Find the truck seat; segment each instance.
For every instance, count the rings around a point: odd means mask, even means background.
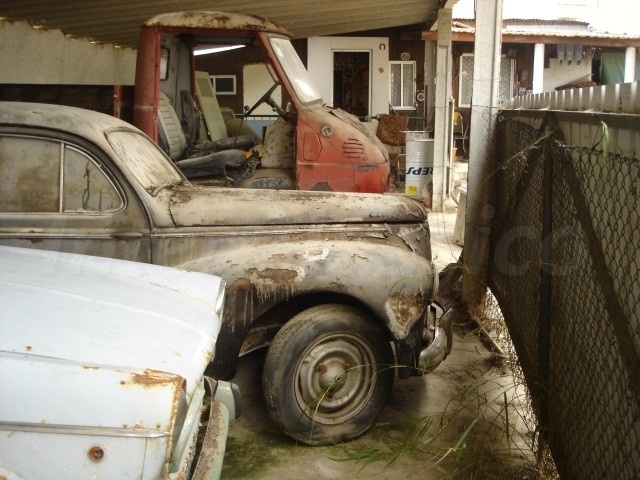
[[[207,153],[199,152],[189,152],[187,140],[181,124],[169,98],[161,91],[159,95],[158,120],[158,133],[160,146],[183,172],[189,178],[219,174],[223,173],[226,178],[226,167],[238,167],[245,163],[247,159],[244,151],[240,149],[229,149]]]
[[[192,144],[194,149],[204,151],[218,151],[232,149],[240,149],[245,151],[249,151],[255,146],[256,142],[254,136],[248,135],[228,136],[226,126],[224,129],[224,135],[219,138],[215,138],[210,141],[199,142],[198,138],[202,136],[200,130],[200,114],[196,105],[190,92],[186,90],[181,90],[180,95],[182,110],[182,122],[185,133]],[[213,137],[212,132],[209,130],[209,137]],[[222,121],[223,126],[226,122]]]

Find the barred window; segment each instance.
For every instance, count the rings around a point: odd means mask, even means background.
[[[415,110],[415,98],[416,84],[415,79],[416,65],[415,61],[392,61],[390,64],[390,93],[389,100],[391,107],[397,110]]]
[[[462,54],[460,58],[459,79],[459,107],[470,107],[472,99],[473,76],[474,68],[474,54]],[[514,59],[510,58],[502,54],[500,64],[500,74],[498,98],[500,102],[507,100],[513,96],[514,76]]]

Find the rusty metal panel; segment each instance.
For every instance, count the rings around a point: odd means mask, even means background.
[[[240,30],[247,30],[264,31],[291,36],[293,35],[285,29],[265,19],[255,16],[242,14],[213,11],[194,10],[160,14],[148,20],[143,24],[146,26],[159,27],[173,27],[203,29]]]
[[[173,219],[177,227],[215,226],[219,227],[237,225],[271,226],[306,225],[313,224],[326,225],[386,222],[393,223],[422,223],[426,218],[427,212],[423,205],[411,199],[396,195],[362,194],[343,192],[326,193],[322,192],[261,190],[218,188],[186,188],[176,190],[171,199],[170,208]]]

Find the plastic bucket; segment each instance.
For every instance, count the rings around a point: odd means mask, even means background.
[[[434,139],[416,139],[414,140],[407,140],[406,145],[405,189],[405,194],[431,196],[433,184]]]

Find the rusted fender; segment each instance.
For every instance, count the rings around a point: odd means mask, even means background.
[[[193,474],[191,480],[216,480],[220,478],[221,474],[230,420],[230,414],[226,406],[222,403],[213,400],[208,410],[207,427],[204,437],[201,444],[201,448]],[[215,392],[216,386],[216,381],[204,376],[205,381],[210,389]]]
[[[291,241],[281,237],[280,242],[223,252],[183,264],[181,268],[192,269],[217,274],[227,281],[229,297],[233,295],[232,291],[240,283],[251,290],[252,302],[246,320],[238,317],[229,319],[228,315],[234,316],[238,311],[227,303],[225,324],[231,319],[233,325],[223,325],[223,329],[232,328],[243,337],[253,321],[263,313],[277,304],[306,293],[330,292],[356,299],[367,306],[387,327],[394,338],[402,339],[407,336],[411,327],[420,317],[433,294],[435,275],[433,265],[424,257],[383,241],[346,240],[342,239]],[[218,343],[224,343],[221,337]]]

